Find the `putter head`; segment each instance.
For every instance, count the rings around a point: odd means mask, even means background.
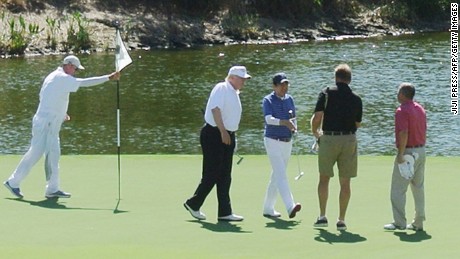
[[[304,172],[300,172],[300,174],[295,177],[295,179],[296,181],[300,179],[304,174]]]
[[[239,165],[242,161],[244,158],[245,157],[238,156],[239,158],[238,162],[237,160],[237,165]]]

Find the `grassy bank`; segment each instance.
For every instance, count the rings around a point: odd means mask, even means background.
[[[344,232],[337,232],[334,224],[323,230],[313,228],[312,224],[318,212],[316,195],[317,173],[316,156],[302,156],[300,160],[301,168],[306,174],[298,181],[292,180],[297,173],[297,160],[293,156],[289,168],[289,178],[294,198],[304,206],[295,219],[288,219],[280,200],[277,206],[283,217],[275,221],[262,217],[262,202],[268,178],[269,164],[266,156],[246,156],[241,164],[234,166],[231,196],[234,211],[246,217],[244,222],[227,224],[217,223],[215,190],[213,190],[202,208],[209,218],[205,222],[194,221],[182,205],[185,199],[192,194],[200,178],[201,156],[159,155],[147,155],[129,156],[122,156],[122,179],[121,200],[118,213],[113,213],[118,201],[117,156],[63,156],[61,161],[62,189],[73,194],[72,199],[62,199],[55,203],[44,200],[44,177],[42,161],[37,164],[21,187],[25,200],[16,200],[4,187],[0,192],[0,209],[2,213],[0,243],[1,257],[26,258],[273,258],[374,258],[414,258],[427,257],[452,258],[460,253],[455,250],[457,243],[456,232],[454,226],[458,213],[456,196],[458,183],[457,174],[460,163],[460,157],[429,157],[427,162],[426,183],[427,210],[426,232],[387,232],[382,229],[383,224],[391,222],[389,191],[393,157],[379,156],[362,156],[359,160],[359,175],[352,183],[353,191],[347,219],[349,229]],[[1,179],[6,179],[20,160],[21,156],[0,156]],[[337,215],[338,179],[332,179],[328,215],[332,222]],[[408,219],[413,216],[413,202],[409,192],[407,207]]]
[[[175,0],[159,0],[155,1],[137,0],[110,1],[106,0],[31,1],[21,0],[0,0],[0,57],[25,54],[32,55],[78,52],[106,51],[114,48],[111,43],[114,29],[110,27],[114,20],[120,21],[123,36],[130,48],[145,49],[160,47],[189,47],[197,45],[238,43],[239,42],[274,42],[278,40],[307,40],[319,38],[332,38],[339,35],[398,35],[402,33],[422,31],[446,31],[449,19],[450,3],[446,0],[395,1],[387,0],[292,0],[288,1],[274,0],[241,1],[229,0],[197,0],[193,1]]]

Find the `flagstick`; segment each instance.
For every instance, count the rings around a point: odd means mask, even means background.
[[[119,80],[117,80],[117,147],[118,167],[118,200],[114,213],[118,213],[118,207],[120,203],[121,199],[121,151],[120,124],[120,91]],[[119,31],[119,23],[117,20],[114,24],[116,25],[116,32],[118,35]]]
[[[117,143],[118,163],[118,200],[121,200],[121,157],[120,132],[120,99],[119,86],[119,82],[117,79]]]
[[[120,21],[114,21],[113,24],[116,29],[116,48],[115,63],[116,71],[119,72],[127,66],[131,64],[132,60],[128,53],[124,44],[121,38],[119,30],[120,26]],[[121,199],[121,160],[120,127],[120,91],[119,80],[117,80],[117,133],[118,167],[118,202],[116,207],[113,213],[119,213],[124,211],[118,211],[118,207]]]

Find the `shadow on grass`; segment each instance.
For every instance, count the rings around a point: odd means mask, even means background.
[[[253,233],[250,231],[245,231],[239,226],[229,222],[223,221],[219,221],[216,223],[212,223],[203,221],[195,220],[189,221],[198,223],[202,225],[202,228],[215,232],[222,232],[243,233]]]
[[[272,222],[266,223],[266,228],[272,228],[286,230],[291,230],[301,222],[299,221],[291,221],[285,220],[278,218],[274,218],[266,217],[272,220],[274,221]]]
[[[67,207],[65,204],[59,203],[59,198],[49,198],[39,201],[33,201],[22,199],[11,198],[7,198],[5,199],[21,202],[30,204],[31,206],[35,206],[43,208],[52,209],[74,210],[110,210],[108,209],[87,208],[70,207]]]
[[[409,234],[405,232],[394,232],[394,235],[399,237],[400,239],[400,241],[407,242],[421,242],[425,240],[428,240],[432,238],[431,234],[430,236],[426,231],[416,231],[415,233]]]
[[[314,238],[316,241],[321,242],[332,244],[335,243],[354,243],[363,242],[367,240],[366,238],[359,235],[360,234],[356,234],[346,231],[341,231],[338,233],[332,233],[326,230],[322,229],[318,229],[319,231],[318,235]]]

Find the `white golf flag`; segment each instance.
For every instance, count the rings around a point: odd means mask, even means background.
[[[118,72],[120,71],[127,66],[132,63],[132,60],[128,53],[128,52],[121,38],[119,30],[117,30],[116,39],[115,41],[116,45],[115,61],[116,71]]]

